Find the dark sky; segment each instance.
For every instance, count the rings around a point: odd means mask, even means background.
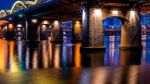
[[[12,5],[16,0],[0,0],[0,10],[5,9],[10,9]]]

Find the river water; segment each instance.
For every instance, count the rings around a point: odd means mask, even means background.
[[[120,36],[105,36],[105,41],[106,51],[93,51],[89,52],[85,51],[80,51],[81,43],[72,43],[71,41],[67,40],[62,43],[52,43],[48,40],[44,40],[39,42],[26,42],[22,40],[11,41],[3,40],[5,39],[0,39],[0,83],[3,84],[150,84],[150,48],[150,36],[148,35],[144,35],[143,34],[142,39],[143,50],[119,50],[120,38]]]

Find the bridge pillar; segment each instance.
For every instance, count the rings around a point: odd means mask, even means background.
[[[105,48],[104,45],[104,34],[103,29],[104,31],[103,24],[103,20],[105,20],[107,18],[112,17],[120,19],[122,21],[121,36],[121,40],[120,49],[131,48],[142,48],[141,43],[141,33],[140,16],[140,10],[138,8],[133,10],[133,9],[127,6],[117,7],[113,7],[111,6],[107,7],[99,8],[92,6],[83,6],[82,15],[82,47],[85,48],[93,48],[100,49]]]
[[[37,19],[30,19],[32,18],[28,19],[28,22],[26,32],[27,36],[27,40],[32,41],[40,41],[40,37],[39,26],[41,22]]]
[[[83,48],[92,49],[92,48],[97,49],[105,49],[104,44],[104,38],[103,40],[104,35],[103,30],[103,26],[102,22],[103,18],[102,10],[98,10],[95,8],[94,8],[87,6],[83,6],[82,9],[82,46]]]
[[[61,42],[62,40],[62,35],[61,22],[57,20],[56,19],[53,23],[53,27],[51,31],[52,32],[51,35],[51,41],[54,42]]]
[[[128,22],[124,22],[124,23],[121,29],[121,40],[120,49],[136,48],[142,48],[141,41],[141,28],[140,17],[140,13],[138,9],[134,10],[136,9],[132,10],[130,10],[127,12],[126,17],[128,20]]]
[[[6,38],[8,40],[13,40],[15,37],[14,29],[15,27],[15,23],[10,23],[6,24],[7,29]]]
[[[75,21],[74,20],[73,31],[73,41],[77,42],[80,41],[81,41],[81,21],[79,20]]]

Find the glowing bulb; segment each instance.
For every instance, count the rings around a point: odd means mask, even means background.
[[[76,21],[76,24],[80,24],[80,21]]]
[[[23,27],[22,24],[18,24],[17,27]]]
[[[54,21],[54,24],[57,25],[60,23],[58,21]]]
[[[45,20],[45,22],[44,20],[42,24],[49,24],[49,21]]]
[[[131,10],[130,13],[131,16],[134,16],[135,15],[135,11],[133,10]]]
[[[101,15],[102,11],[99,9],[95,9],[94,13],[96,16]]]
[[[36,19],[32,19],[31,22],[33,23],[37,23],[39,21]]]
[[[46,25],[42,25],[42,28],[46,28]]]
[[[14,27],[13,24],[9,24],[8,26],[9,30],[13,30]]]
[[[118,15],[118,11],[117,10],[113,10],[112,13],[114,15]]]

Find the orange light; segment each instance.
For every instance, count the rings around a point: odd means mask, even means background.
[[[77,44],[75,48],[75,67],[81,67],[81,54],[79,53],[80,51],[81,44]]]
[[[75,28],[74,26],[75,30],[74,28],[75,32],[76,33],[80,33],[81,31],[81,26],[80,21],[76,21],[75,24]]]
[[[10,64],[9,68],[10,66],[10,72],[19,72],[19,66],[17,58],[16,60],[16,55],[14,55],[15,42],[14,41],[10,41],[9,44],[9,54]]]
[[[7,42],[4,40],[0,40],[0,45],[1,43],[0,48],[0,72],[5,72],[6,71],[7,63]]]
[[[8,28],[11,32],[14,28],[14,25],[12,24],[8,24]]]

